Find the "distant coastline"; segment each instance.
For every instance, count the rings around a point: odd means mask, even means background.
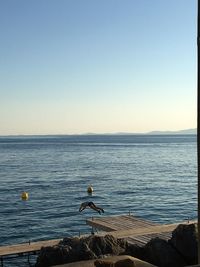
[[[197,135],[197,128],[193,128],[191,129],[187,129],[175,131],[154,131],[143,133],[122,132],[110,133],[90,133],[72,134],[22,134],[4,135],[0,135],[0,137],[35,137],[33,136],[43,137],[50,136],[48,137],[63,136],[70,136],[93,135]]]
[[[183,135],[188,134],[193,134],[193,135],[197,134],[197,129],[195,128],[193,129],[188,129],[176,131],[153,131],[146,134],[150,134],[155,135],[159,134],[157,135],[164,134],[168,135],[173,134],[185,134]]]
[[[193,128],[191,129],[187,129],[175,131],[154,131],[143,133],[132,133],[125,132],[109,133],[100,133],[102,134],[96,133],[85,133],[85,135],[197,135],[197,128]]]

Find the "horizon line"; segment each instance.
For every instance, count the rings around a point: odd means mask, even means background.
[[[52,133],[46,134],[7,134],[1,135],[0,133],[0,137],[8,137],[31,136],[72,136],[91,135],[179,135],[196,135],[197,133],[197,128],[188,128],[190,129],[178,130],[156,130],[145,132],[121,132],[95,133],[90,132],[86,133],[68,133],[70,134],[65,133],[51,134]]]

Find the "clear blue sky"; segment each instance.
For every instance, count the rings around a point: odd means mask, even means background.
[[[0,0],[0,135],[15,134],[72,134],[92,132],[100,133],[127,132],[147,132],[153,130],[176,130],[196,127],[197,101],[196,91],[197,63],[196,53],[197,4],[196,0],[88,0]]]

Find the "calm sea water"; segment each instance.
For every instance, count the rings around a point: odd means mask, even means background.
[[[31,241],[59,238],[81,234],[90,233],[91,229],[86,225],[85,220],[94,216],[104,216],[87,209],[80,214],[78,210],[81,202],[90,200],[104,208],[105,215],[128,214],[129,212],[142,218],[162,223],[176,222],[197,217],[197,144],[195,135],[173,135],[169,136],[131,135],[82,135],[78,136],[48,136],[0,137],[0,245],[12,244]],[[21,194],[24,190],[29,193],[29,201],[21,201]],[[87,187],[91,184],[94,189],[92,196],[87,195]]]

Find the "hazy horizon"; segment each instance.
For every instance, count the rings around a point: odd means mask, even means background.
[[[81,1],[25,0],[16,1],[12,0],[0,1],[0,28],[1,32],[0,69],[0,135],[35,135],[80,134],[93,132],[101,134],[121,132],[144,133],[156,130],[163,131],[176,131],[180,129],[196,128],[197,122],[197,46],[196,42],[197,34],[197,0],[177,0],[162,1],[134,0],[109,0],[95,1],[89,0]]]
[[[160,135],[164,134],[168,135],[172,134],[181,134],[186,135],[184,134],[192,135],[197,134],[197,128],[194,128],[190,129],[185,129],[173,131],[167,131],[169,130],[164,131],[154,130],[156,131],[144,132],[113,132],[97,133],[93,132],[74,134],[70,134],[64,133],[66,134],[18,134],[4,135],[0,135],[0,137],[18,136],[55,136],[79,135],[152,135],[158,135],[156,134]]]

